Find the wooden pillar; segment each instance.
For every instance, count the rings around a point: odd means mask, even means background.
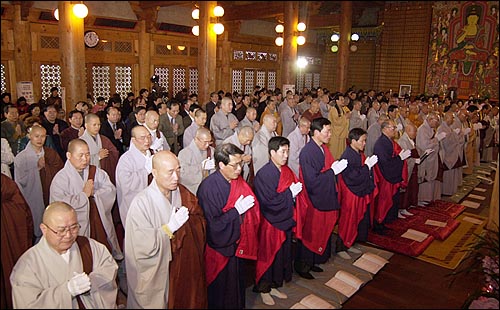
[[[16,81],[33,81],[32,68],[31,45],[31,36],[29,22],[27,21],[23,21],[21,15],[21,5],[15,3],[14,8],[13,33],[14,31],[14,53],[15,73]],[[12,100],[14,104],[18,96],[15,84],[11,84]],[[37,101],[36,96],[34,100]],[[33,103],[32,101],[27,103]]]
[[[339,54],[337,74],[337,85],[336,89],[344,93],[347,89],[347,78],[349,58],[350,48],[352,21],[352,1],[341,1],[341,10],[340,31],[339,50]]]
[[[213,10],[217,3],[216,1],[199,1],[200,7],[198,49],[198,102],[204,104],[210,100],[210,93],[216,91],[216,72],[217,36],[213,30],[210,20],[213,16]]]
[[[86,101],[86,92],[85,67],[85,48],[83,39],[84,33],[84,20],[75,16],[72,11],[74,5],[67,1],[59,1],[58,7],[59,11],[59,20],[58,24],[60,51],[61,79],[61,86],[65,88],[65,98],[62,98],[65,110],[70,112],[74,107],[76,102],[82,100]]]
[[[284,38],[282,58],[282,84],[278,87],[282,88],[284,84],[289,84],[296,85],[296,77],[297,45],[295,36],[296,32],[296,26],[298,22],[299,5],[299,1],[285,1],[284,8]]]
[[[145,20],[141,20],[139,23],[140,30],[139,35],[139,89],[145,88],[149,90],[151,89],[152,83],[150,79],[153,74],[154,70],[151,69],[151,34],[147,32],[147,25]],[[172,91],[174,90],[170,90],[171,95],[173,96]]]
[[[231,86],[232,81],[231,74],[230,61],[232,56],[231,49],[231,45],[229,40],[228,29],[230,27],[227,27],[223,34],[219,36],[222,37],[221,51],[218,55],[220,59],[221,67],[221,73],[219,81],[220,89],[222,89],[226,92],[232,92],[232,84]]]

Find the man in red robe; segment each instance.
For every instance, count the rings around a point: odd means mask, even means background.
[[[232,309],[245,307],[245,276],[242,258],[256,260],[257,256],[258,242],[257,235],[260,222],[259,204],[251,188],[243,179],[240,174],[243,166],[242,150],[230,143],[220,144],[215,150],[214,155],[217,170],[202,181],[197,192],[198,201],[204,212],[207,225],[207,244],[205,250],[206,278],[208,289],[208,309]]]
[[[289,282],[292,278],[292,230],[295,226],[294,209],[296,197],[302,190],[302,185],[293,172],[286,164],[289,153],[289,139],[280,136],[270,138],[268,145],[268,152],[271,160],[259,170],[254,180],[255,193],[259,202],[262,217],[260,226],[259,243],[259,248],[257,257],[255,285],[253,291],[260,294],[265,305],[275,305],[272,296],[284,299],[288,296],[277,289],[283,286],[284,281]]]

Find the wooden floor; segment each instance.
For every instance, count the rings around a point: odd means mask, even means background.
[[[398,308],[409,309],[460,309],[469,296],[481,287],[482,279],[482,274],[467,274],[463,273],[456,276],[449,276],[452,270],[441,267],[410,257],[396,253],[390,260],[390,264],[386,265],[369,283],[342,305],[344,309],[394,309]],[[487,192],[480,194],[487,197],[481,207],[477,209],[466,208],[466,212],[476,214],[487,215],[490,203],[492,189],[493,185],[480,184],[481,188],[486,188]],[[465,259],[457,269],[458,271],[470,263]],[[457,277],[450,288],[450,282],[453,277]],[[492,173],[490,177],[494,180],[496,175]]]

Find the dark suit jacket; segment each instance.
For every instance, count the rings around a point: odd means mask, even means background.
[[[107,120],[102,122],[101,127],[99,133],[102,135],[107,137],[113,144],[117,149],[121,156],[125,151],[125,146],[129,147],[130,143],[130,132],[126,126],[121,121],[117,123],[117,129],[122,129],[122,141],[118,140],[120,139],[115,139],[113,131],[108,121]]]

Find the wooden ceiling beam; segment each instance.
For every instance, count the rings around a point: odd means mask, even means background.
[[[335,14],[325,15],[318,15],[310,16],[308,21],[307,28],[312,29],[328,28],[334,26],[336,26],[340,25],[340,14],[338,13],[333,13]]]
[[[253,4],[239,5],[233,5],[225,7],[223,3],[222,5],[225,11],[224,15],[222,18],[223,21],[244,20],[262,19],[275,17],[284,15],[284,5],[283,1],[268,1],[266,2],[257,2]]]
[[[177,6],[184,5],[192,5],[193,1],[129,1],[132,2],[140,2],[140,7],[143,9],[147,9],[159,7]]]

